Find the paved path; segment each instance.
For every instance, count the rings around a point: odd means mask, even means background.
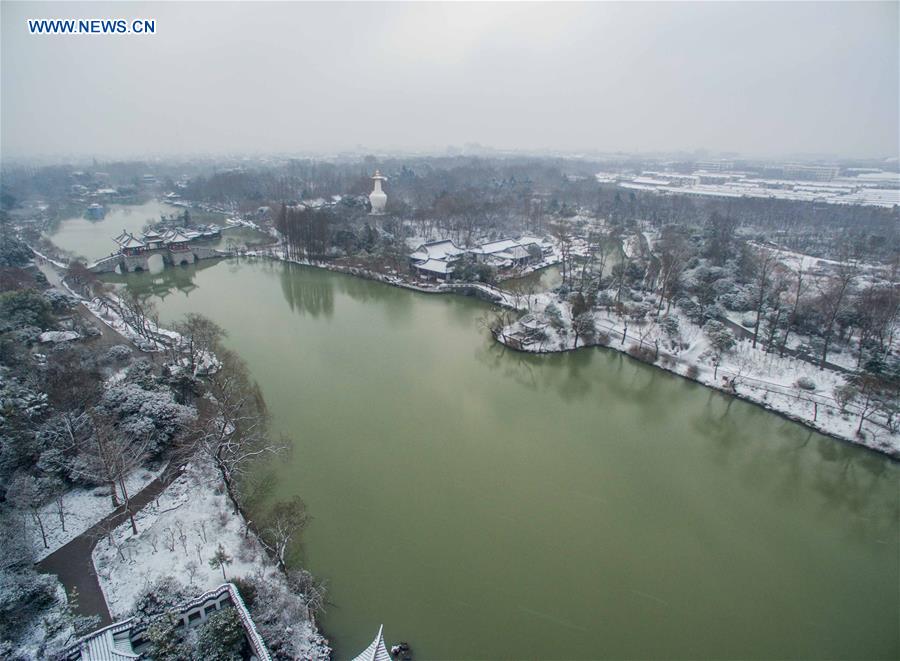
[[[98,615],[101,621],[100,626],[110,624],[112,620],[92,562],[92,553],[96,543],[104,537],[106,531],[111,530],[127,520],[128,514],[123,504],[96,524],[36,564],[37,569],[44,573],[55,574],[63,584],[68,594],[74,587],[78,590],[79,599],[77,611],[83,615]],[[181,466],[169,465],[163,473],[132,498],[129,503],[131,511],[136,513],[159,496],[164,490],[181,472]]]

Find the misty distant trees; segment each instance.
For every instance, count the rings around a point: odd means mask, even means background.
[[[275,221],[275,227],[283,237],[289,259],[313,258],[326,256],[331,245],[332,226],[335,220],[334,215],[328,210],[305,207],[293,207],[282,204]]]

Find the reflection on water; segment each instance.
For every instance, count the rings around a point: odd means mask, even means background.
[[[179,293],[185,296],[190,295],[197,287],[195,280],[198,273],[217,265],[219,260],[202,260],[190,265],[185,265],[163,268],[157,271],[151,267],[150,273],[105,274],[102,279],[115,285],[127,285],[129,290],[136,293],[144,299],[156,298],[162,300]]]
[[[550,291],[554,289],[562,284],[562,274],[559,266],[549,266],[524,276],[508,279],[501,282],[500,286],[510,291],[514,291],[524,293],[540,293]]]
[[[147,224],[159,221],[161,216],[179,212],[177,208],[154,199],[141,205],[108,205],[105,217],[99,220],[89,220],[80,216],[65,219],[60,222],[50,237],[55,245],[77,257],[92,261],[111,254],[117,248],[112,239],[124,230],[139,235]]]
[[[323,315],[329,319],[334,313],[334,284],[330,279],[313,277],[302,278],[299,271],[305,267],[292,264],[287,264],[283,266],[273,265],[273,269],[279,271],[282,291],[291,310],[303,314],[307,314],[315,318]]]
[[[541,293],[554,290],[562,284],[562,274],[559,265],[546,267],[523,276],[505,280],[500,283],[502,287],[508,290],[525,294]],[[597,275],[608,276],[612,267],[622,259],[621,246],[616,242],[608,242],[605,247],[606,253],[602,260],[599,254],[595,257],[594,265],[592,271]],[[580,266],[575,266],[576,276],[580,277]]]
[[[240,226],[236,227],[229,227],[223,228],[219,238],[207,244],[214,248],[228,251],[251,247],[271,242],[272,238],[265,233],[248,227]]]
[[[421,658],[895,658],[900,654],[897,465],[878,455],[822,436],[778,416],[602,348],[536,357],[509,351],[493,342],[477,321],[489,307],[473,298],[423,295],[329,272],[257,260],[227,261],[152,274],[131,274],[122,281],[155,297],[164,322],[194,310],[208,315],[228,330],[228,343],[246,359],[268,402],[275,431],[293,439],[294,450],[263,475],[274,499],[301,495],[315,518],[292,553],[330,583],[329,609],[322,621],[342,659],[367,646],[373,629],[383,621],[391,639],[409,639]]]

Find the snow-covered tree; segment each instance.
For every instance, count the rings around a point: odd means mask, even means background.
[[[7,495],[13,505],[35,525],[40,533],[44,548],[49,549],[45,522],[42,511],[43,506],[52,498],[51,486],[47,480],[35,476],[24,472],[20,472],[12,478]]]
[[[223,576],[223,580],[227,580],[225,569],[226,566],[232,563],[232,558],[225,550],[223,546],[219,544],[216,551],[209,560],[209,566],[214,569],[221,569]]]
[[[731,331],[721,322],[714,320],[710,320],[704,326],[704,333],[709,341],[711,357],[711,361],[714,366],[714,379],[717,378],[717,371],[720,364],[722,356],[733,348],[735,344],[735,338]]]

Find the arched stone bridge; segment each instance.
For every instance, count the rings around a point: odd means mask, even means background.
[[[475,296],[482,299],[501,306],[516,309],[522,305],[522,297],[501,288],[485,283],[476,283],[443,283],[440,287],[440,291],[455,291],[466,294]]]
[[[226,257],[232,253],[205,246],[195,245],[190,245],[184,248],[177,250],[166,247],[145,250],[137,254],[127,254],[123,252],[118,252],[97,261],[87,267],[91,271],[95,273],[114,273],[119,266],[123,272],[149,271],[149,260],[155,255],[160,255],[166,266],[188,265],[202,259]]]

